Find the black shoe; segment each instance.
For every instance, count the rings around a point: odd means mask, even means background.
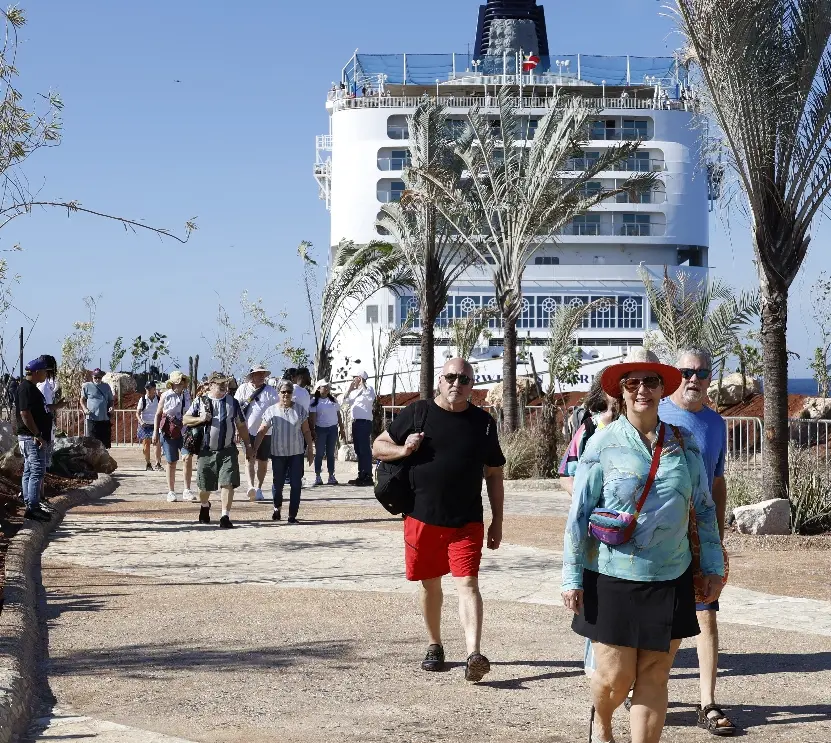
[[[36,506],[33,510],[32,508],[27,508],[24,514],[24,518],[36,521],[43,523],[51,521],[51,516],[47,513]]]
[[[162,464],[158,462],[157,462],[155,466],[155,470],[160,472],[164,471],[164,468]]]
[[[421,665],[423,670],[431,672],[438,672],[445,669],[445,654],[442,646],[438,644],[431,644],[428,648],[426,655]]]
[[[361,486],[363,481],[361,477],[359,477],[348,481],[347,484],[351,486]]]
[[[465,680],[472,682],[479,682],[490,670],[490,664],[487,658],[479,653],[472,653],[467,660],[465,674]]]
[[[220,518],[219,525],[219,529],[230,529],[235,527],[230,520],[229,516],[225,515]]]
[[[281,509],[277,508],[273,510],[272,517],[271,516],[272,521],[281,521]]]
[[[366,487],[373,487],[373,489],[375,485],[374,480],[372,477],[367,477],[362,481],[361,486]]]
[[[153,471],[153,467],[151,463],[149,462],[146,463],[145,471]]]
[[[44,501],[42,501],[38,504],[37,509],[51,517],[55,513],[55,509],[51,505]]]
[[[291,517],[291,516],[287,519],[287,523],[291,524],[295,524],[299,523],[297,517]]]
[[[210,509],[210,503],[200,506],[199,517],[198,519],[200,523],[207,524],[211,524]]]

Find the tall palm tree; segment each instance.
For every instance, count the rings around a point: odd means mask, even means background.
[[[319,311],[313,320],[316,349],[315,356],[315,372],[318,378],[330,377],[332,356],[339,334],[351,324],[353,316],[360,306],[376,292],[383,288],[392,289],[396,294],[412,287],[412,278],[406,266],[402,265],[395,252],[387,245],[376,243],[361,246],[345,240],[336,249],[322,294]],[[300,245],[298,252],[308,268],[316,265],[309,253],[310,243],[305,242]]]
[[[603,149],[597,159],[586,159],[578,164],[568,161],[579,156],[589,140],[590,119],[598,113],[577,96],[557,101],[539,122],[535,134],[531,134],[529,117],[517,110],[517,99],[506,86],[498,94],[498,117],[496,121],[475,108],[467,114],[467,128],[456,143],[458,167],[438,173],[422,172],[418,176],[443,188],[444,198],[437,202],[441,212],[492,269],[497,304],[502,314],[504,333],[503,379],[505,427],[512,432],[520,425],[516,387],[517,323],[522,311],[522,281],[526,263],[541,246],[555,241],[557,232],[573,218],[617,193],[650,190],[655,186],[655,174],[641,172],[616,189],[589,190],[586,186],[603,171],[612,170],[636,151],[641,142],[625,142]],[[466,218],[461,220],[447,210],[448,202],[464,215],[463,205],[467,206]]]
[[[747,203],[761,292],[761,329],[765,386],[764,407],[766,452],[764,477],[773,497],[786,497],[788,490],[788,406],[787,389],[788,359],[786,345],[789,289],[802,264],[810,242],[810,228],[831,187],[831,0],[676,0],[679,24],[688,41],[691,58],[702,71],[704,101],[723,134],[728,156]]]
[[[442,192],[431,183],[418,176],[421,171],[428,170],[443,172],[451,166],[453,157],[452,141],[448,139],[447,120],[445,108],[431,101],[420,104],[409,120],[411,167],[404,170],[403,177],[406,187],[400,201],[383,205],[376,224],[395,239],[393,250],[410,274],[418,304],[421,328],[421,362],[419,387],[421,399],[432,399],[434,390],[434,330],[436,319],[447,303],[451,286],[478,258],[438,209],[438,200],[446,200]],[[444,205],[452,214],[453,204],[449,202]]]
[[[681,270],[674,279],[666,269],[660,283],[654,281],[646,269],[640,267],[640,275],[645,287],[647,298],[661,334],[667,362],[673,363],[678,352],[691,347],[704,348],[711,352],[714,369],[718,368],[734,351],[741,329],[759,317],[760,309],[759,291],[742,292],[737,296],[730,286],[718,279],[712,280],[705,284],[692,280]]]

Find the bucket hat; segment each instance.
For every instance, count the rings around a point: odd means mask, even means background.
[[[265,367],[261,365],[256,365],[251,368],[246,376],[246,380],[250,380],[251,375],[258,373],[265,373],[270,376],[271,375],[271,371]]]

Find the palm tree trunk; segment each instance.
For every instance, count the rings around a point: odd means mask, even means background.
[[[420,379],[419,384],[420,399],[425,400],[433,399],[434,395],[434,380],[433,376],[434,368],[434,355],[435,351],[434,342],[434,325],[433,321],[427,321],[422,317],[422,331],[420,339],[421,359]]]
[[[788,424],[788,364],[786,340],[788,291],[786,287],[775,287],[764,277],[761,283],[762,297],[761,335],[764,372],[764,428],[765,440],[764,479],[769,498],[788,498],[789,473],[788,460],[789,429]]]
[[[516,362],[517,340],[516,320],[509,320],[505,318],[504,323],[503,385],[503,403],[504,427],[507,432],[515,432],[519,427],[519,412],[516,382]]]

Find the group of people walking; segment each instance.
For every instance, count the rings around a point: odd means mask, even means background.
[[[624,361],[603,370],[586,401],[590,411],[577,427],[560,468],[564,484],[573,496],[564,538],[562,593],[565,606],[574,613],[572,629],[588,641],[587,671],[591,676],[592,707],[589,737],[592,743],[613,743],[612,715],[624,702],[629,710],[633,743],[657,743],[661,738],[667,710],[669,673],[682,639],[697,636],[702,700],[697,707],[697,724],[715,736],[733,735],[738,730],[715,700],[718,647],[717,617],[719,596],[727,576],[727,555],[722,545],[726,497],[724,470],[726,431],[723,419],[704,404],[713,362],[706,349],[690,349],[679,355],[676,366],[665,365],[646,349],[634,348]],[[478,575],[483,546],[497,550],[502,538],[503,507],[502,456],[493,417],[469,403],[474,373],[465,359],[451,359],[441,371],[436,400],[411,404],[375,442],[373,452],[379,460],[406,464],[415,504],[404,520],[404,553],[407,579],[421,582],[421,604],[429,645],[421,667],[426,671],[442,671],[446,664],[441,637],[442,575],[454,576],[468,655],[465,678],[478,682],[491,668],[480,647],[483,612]],[[485,534],[481,494],[483,478],[491,506],[491,522]]]

